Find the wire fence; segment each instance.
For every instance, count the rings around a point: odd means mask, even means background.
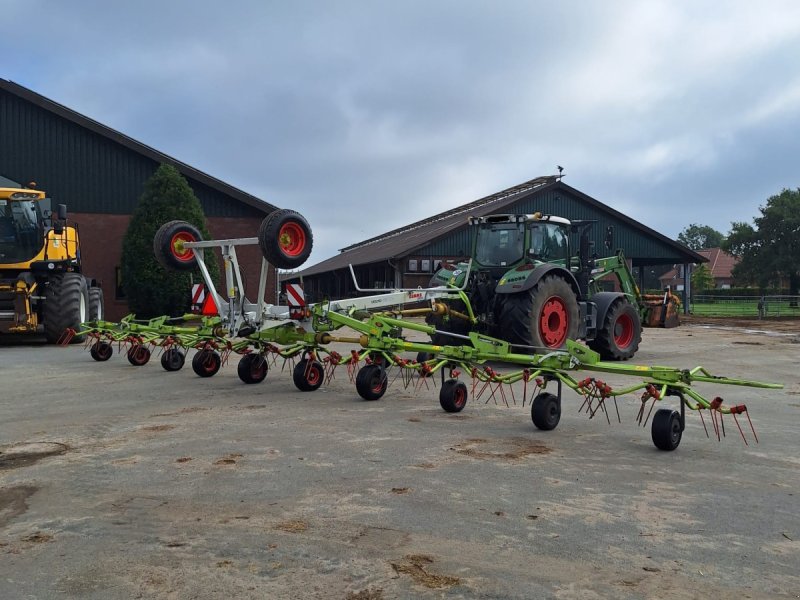
[[[696,295],[692,304],[692,314],[703,316],[721,316],[761,318],[795,317],[800,318],[800,296],[780,295],[774,295],[757,297],[747,296],[730,296]]]

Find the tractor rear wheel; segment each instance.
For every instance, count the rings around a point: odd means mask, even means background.
[[[164,224],[159,228],[154,237],[153,249],[155,257],[158,263],[167,270],[185,271],[192,270],[198,263],[193,249],[183,246],[188,242],[197,242],[202,240],[202,236],[198,228],[187,222],[179,220],[175,220]]]
[[[88,289],[89,311],[89,321],[100,321],[104,319],[104,298],[102,289],[98,287],[92,287]]]
[[[293,269],[302,265],[309,258],[313,244],[313,238],[310,226],[303,216],[295,211],[286,209],[279,209],[270,214],[262,221],[257,234],[259,245],[266,260],[274,266],[281,269]]]
[[[57,342],[67,328],[71,328],[77,331],[81,323],[89,321],[89,300],[86,280],[80,273],[67,272],[54,275],[49,281],[45,293],[45,303],[43,312],[44,322],[44,332],[48,342],[53,343]],[[71,343],[78,343],[83,341],[85,336],[77,335],[72,338]]]
[[[574,340],[577,336],[580,316],[576,295],[570,284],[561,277],[551,275],[546,276],[528,291],[506,296],[499,324],[502,338],[512,344],[533,346],[539,349],[547,350],[564,348],[568,339]]]
[[[641,323],[638,312],[627,300],[620,298],[611,305],[607,311],[601,327],[597,331],[596,338],[588,343],[589,347],[599,353],[604,360],[626,360],[634,356],[638,349],[641,338]]]

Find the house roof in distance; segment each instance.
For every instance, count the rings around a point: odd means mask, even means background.
[[[80,126],[109,139],[131,150],[147,157],[159,163],[166,163],[171,165],[188,178],[195,180],[267,214],[277,210],[277,207],[239,189],[130,137],[14,82],[0,78],[0,88],[25,100],[43,109],[75,123]]]

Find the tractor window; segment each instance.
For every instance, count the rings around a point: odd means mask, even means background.
[[[537,261],[548,262],[567,261],[569,257],[569,251],[568,238],[564,228],[557,224],[553,223],[537,223],[530,226],[531,238],[529,255]]]
[[[507,266],[515,263],[523,259],[524,231],[521,225],[507,223],[485,225],[479,228],[477,235],[475,259],[482,266]]]
[[[8,264],[30,260],[41,250],[43,239],[43,224],[42,215],[36,202],[29,200],[0,200],[0,263]]]

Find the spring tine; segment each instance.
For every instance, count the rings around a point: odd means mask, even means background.
[[[749,446],[741,427],[736,416],[736,413],[732,413],[733,418],[736,425],[744,442],[746,446]]]
[[[618,423],[622,424],[621,423],[621,419],[617,403],[616,397],[614,395],[613,399],[617,416],[618,418]]]
[[[758,438],[755,431],[753,424],[749,416],[749,413],[747,413],[745,408],[745,413],[747,417],[752,431],[754,436],[755,442],[758,443]]]
[[[708,439],[710,437],[708,433],[708,430],[705,423],[702,411],[702,406],[698,411],[702,423],[706,434]]]

